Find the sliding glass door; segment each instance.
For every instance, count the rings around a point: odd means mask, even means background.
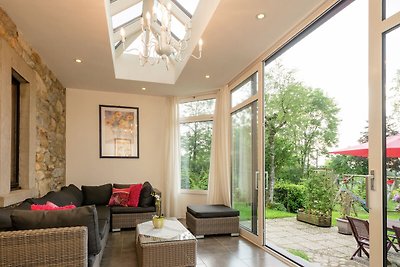
[[[258,72],[254,73],[234,87],[231,91],[231,167],[232,189],[232,207],[240,211],[240,225],[242,234],[247,235],[261,243],[261,239],[257,237],[259,235],[260,199],[261,188],[260,181],[260,169],[259,165],[260,161],[259,150],[259,125]]]
[[[241,211],[240,222],[240,226],[257,235],[257,213],[258,201],[257,197],[258,189],[256,180],[258,175],[257,160],[257,100],[232,114],[232,168],[233,206]]]

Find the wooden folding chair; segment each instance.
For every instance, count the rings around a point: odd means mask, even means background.
[[[397,239],[397,243],[400,249],[400,247],[400,227],[393,226],[392,229],[394,230],[395,234],[395,238]],[[396,252],[399,252],[400,250],[396,248],[394,244],[393,245],[394,249],[395,247]],[[391,241],[394,242],[394,240]]]
[[[351,260],[358,254],[359,258],[360,257],[362,256],[362,251],[366,254],[369,259],[369,254],[366,248],[369,248],[369,224],[367,220],[364,220],[347,216],[347,218],[350,224],[353,235],[356,241],[358,246],[357,249],[353,255],[352,254]]]

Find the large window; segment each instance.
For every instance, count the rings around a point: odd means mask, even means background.
[[[215,99],[209,99],[205,99],[183,102],[179,105],[180,123],[181,162],[181,189],[202,190],[208,190],[208,183],[210,160],[212,133],[213,121],[213,117],[215,106]]]

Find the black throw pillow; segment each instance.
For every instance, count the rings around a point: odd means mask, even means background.
[[[115,184],[114,182],[113,187],[113,188],[120,189],[128,188],[132,185],[130,184]]]
[[[154,206],[154,197],[151,195],[153,191],[153,188],[150,183],[146,181],[143,185],[140,194],[138,206],[141,207],[147,207]]]
[[[68,210],[52,210],[48,211],[42,210],[14,210],[11,214],[12,225],[14,229],[19,230],[39,229],[64,227],[81,226],[86,226],[88,229],[88,251],[89,255],[95,255],[99,253],[101,249],[101,244],[99,232],[97,211],[94,205],[90,205]]]
[[[84,205],[106,205],[110,202],[109,201],[112,194],[112,184],[103,184],[105,185],[95,186],[83,186],[81,187],[83,195],[83,201]]]
[[[81,206],[83,202],[83,194],[81,190],[76,186],[73,184],[69,184],[71,185],[62,188],[61,191],[65,193],[68,193],[73,199],[74,197],[73,201],[71,201],[76,207]]]

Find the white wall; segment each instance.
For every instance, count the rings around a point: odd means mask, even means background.
[[[66,184],[72,183],[78,186],[85,185],[100,185],[106,183],[142,183],[147,180],[155,187],[164,192],[173,186],[165,184],[165,164],[165,135],[167,115],[167,98],[163,97],[116,93],[68,88],[66,92]],[[99,105],[109,105],[139,107],[139,159],[108,159],[99,157]],[[196,204],[205,204],[208,196],[204,194],[181,193],[177,196],[179,205],[177,217],[184,217],[187,205]]]
[[[167,102],[165,97],[161,97],[103,92],[68,88],[66,95],[67,100],[66,125],[66,180],[67,184],[73,183],[77,185],[100,185],[106,183],[132,183],[148,181],[155,187],[163,191],[163,177],[165,142],[165,123],[167,114]],[[99,157],[99,105],[111,105],[135,107],[139,107],[139,159],[108,159]]]

